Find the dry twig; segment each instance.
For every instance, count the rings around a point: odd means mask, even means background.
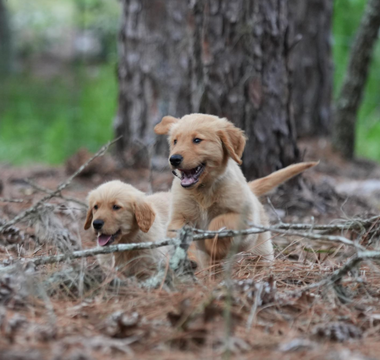
[[[0,202],[18,203],[22,203],[25,201],[22,199],[16,199],[6,198],[0,197]]]
[[[32,180],[30,179],[26,179],[25,181],[31,186],[35,189],[44,193],[48,194],[52,194],[54,191],[39,185]],[[63,196],[62,194],[58,194],[55,196],[61,198],[64,200],[70,202],[74,202],[86,208],[88,207],[87,204],[81,201],[74,198]]]
[[[272,227],[273,228],[285,230],[308,230],[327,231],[334,232],[332,231],[347,230],[353,230],[362,229],[371,226],[375,221],[380,220],[380,215],[376,215],[368,219],[354,219],[344,222],[340,224],[332,224],[328,225],[324,224],[301,224],[281,223]]]
[[[113,245],[105,247],[88,249],[79,251],[75,251],[69,254],[63,254],[39,257],[32,259],[21,259],[20,263],[31,262],[36,266],[45,264],[49,264],[61,262],[71,259],[90,257],[97,255],[117,252],[157,248],[172,245],[178,245],[179,239],[177,238],[170,238],[157,242],[151,242]],[[243,236],[250,234],[256,234],[264,232],[271,231],[288,235],[299,236],[314,240],[326,240],[334,242],[340,242],[355,247],[357,250],[364,251],[364,247],[342,236],[332,236],[320,234],[314,234],[310,232],[305,233],[280,230],[275,227],[266,227],[256,226],[251,228],[242,230],[231,230],[209,231],[204,231],[196,229],[191,229],[198,234],[193,234],[193,241],[197,241],[214,238],[216,236],[220,239],[231,237]]]
[[[64,182],[59,185],[57,189],[48,194],[41,199],[34,205],[26,210],[22,212],[2,226],[0,226],[0,233],[7,228],[26,218],[31,214],[37,211],[40,206],[45,202],[50,199],[54,197],[61,196],[61,191],[65,189],[72,181],[75,177],[83,171],[94,159],[104,155],[105,153],[111,145],[120,139],[120,137],[116,139],[107,143],[106,145],[102,146],[100,150],[96,153]]]
[[[317,234],[309,232],[300,232],[288,230],[282,230],[275,227],[264,227],[255,225],[254,227],[261,230],[270,231],[275,233],[294,236],[307,238],[313,240],[329,241],[336,242],[340,242],[346,245],[352,246],[360,250],[365,250],[365,247],[361,246],[361,245],[342,236],[336,236],[320,234]]]
[[[302,288],[290,292],[285,295],[288,296],[296,296],[294,295],[300,296],[301,294],[313,289],[318,288],[322,286],[328,285],[332,285],[340,280],[351,271],[355,269],[357,265],[366,260],[380,260],[380,251],[362,251],[353,257],[348,261],[340,268],[333,272],[332,275],[316,283],[313,283]]]

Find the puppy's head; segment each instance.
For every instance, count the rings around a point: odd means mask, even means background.
[[[236,127],[226,119],[210,115],[200,114],[191,114],[179,119],[169,116],[165,116],[162,120],[155,128],[156,134],[168,134],[169,138],[170,152],[169,161],[174,172],[179,170],[182,188],[193,188],[205,183],[209,180],[214,181],[217,176],[221,175],[224,172],[229,156],[240,165],[245,145],[246,139],[242,130]]]
[[[88,198],[89,209],[84,227],[85,231],[91,227],[97,235],[98,243],[101,246],[109,245],[114,242],[118,243],[123,237],[138,229],[144,232],[148,232],[154,221],[155,217],[155,212],[151,207],[144,199],[144,194],[133,187],[120,181],[114,180],[103,184],[89,193]]]

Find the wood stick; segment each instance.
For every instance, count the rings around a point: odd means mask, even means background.
[[[57,263],[69,260],[117,252],[157,248],[172,245],[178,245],[180,240],[177,238],[170,238],[155,242],[151,242],[124,244],[112,245],[104,247],[100,247],[77,251],[75,251],[69,254],[62,254],[38,257],[31,259],[21,259],[16,263],[23,264],[29,262],[37,266],[47,264]],[[198,241],[213,238],[218,234],[218,239],[222,239],[228,237],[244,236],[250,234],[256,234],[270,231],[283,233],[285,235],[299,236],[315,240],[325,240],[333,242],[340,242],[364,251],[365,248],[342,236],[331,236],[320,234],[314,234],[309,232],[305,233],[280,230],[273,227],[266,227],[256,226],[251,228],[238,231],[238,230],[203,231],[201,230],[193,229],[191,230],[197,233],[193,235],[193,241]],[[9,267],[0,268],[0,272],[11,267],[10,265]]]
[[[59,185],[57,189],[48,194],[41,199],[34,205],[16,216],[5,224],[0,227],[0,233],[9,227],[24,219],[31,214],[37,211],[38,209],[43,203],[52,198],[60,195],[61,191],[65,189],[72,181],[75,177],[81,173],[94,159],[104,155],[105,153],[111,145],[120,139],[120,137],[109,142],[105,145],[100,148],[101,149],[96,153],[85,163],[64,182]]]

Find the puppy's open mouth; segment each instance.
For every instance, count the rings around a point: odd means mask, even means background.
[[[181,176],[180,178],[181,182],[181,186],[186,188],[190,187],[198,182],[200,176],[203,172],[205,168],[205,164],[201,164],[195,168],[187,170],[188,169],[177,169],[181,172]]]
[[[98,233],[98,238],[97,238],[99,246],[106,246],[112,244],[115,239],[121,232],[120,228],[115,234],[111,235],[104,234],[100,233]]]

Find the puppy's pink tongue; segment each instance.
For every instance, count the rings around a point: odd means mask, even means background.
[[[195,172],[191,170],[185,171],[186,170],[182,170],[182,172],[181,185],[185,187],[193,185],[197,180],[196,177]]]
[[[103,235],[98,236],[98,243],[100,246],[104,246],[107,245],[107,244],[110,240],[112,236],[113,235],[105,235],[101,234]]]
[[[192,185],[195,181],[196,180],[192,177],[185,177],[181,179],[181,182],[182,186],[188,186]]]

